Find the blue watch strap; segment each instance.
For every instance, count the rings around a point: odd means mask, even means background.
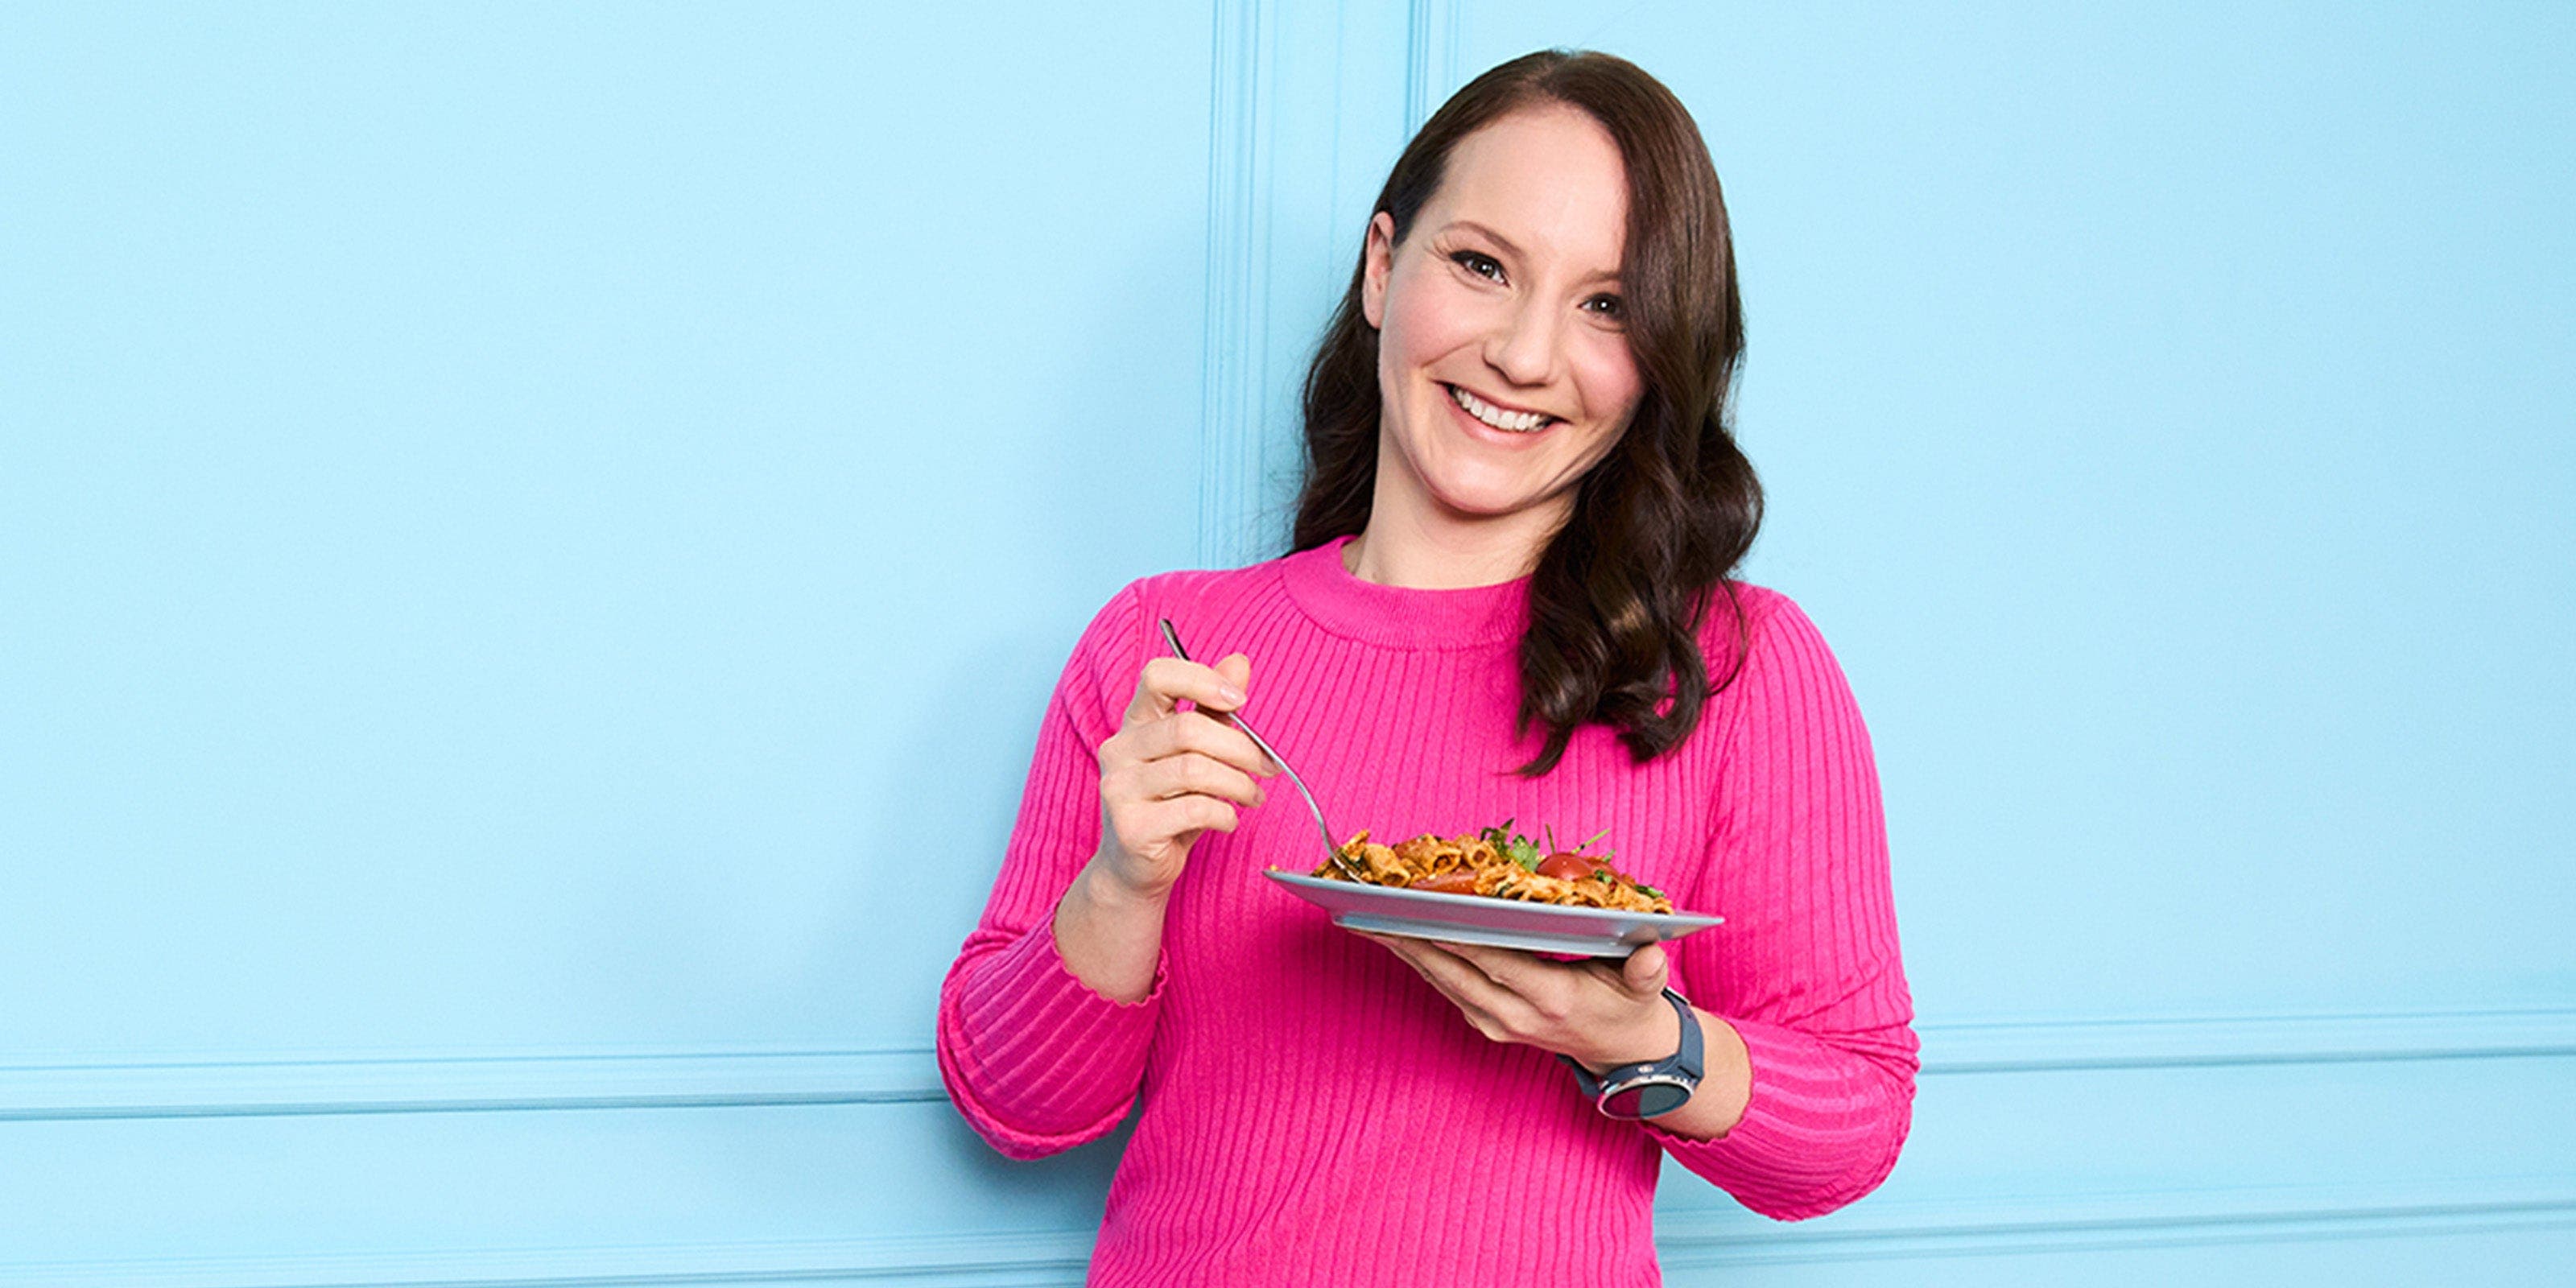
[[[1662,994],[1674,1007],[1681,1023],[1680,1047],[1673,1056],[1614,1067],[1597,1077],[1571,1056],[1559,1056],[1573,1071],[1579,1088],[1587,1098],[1599,1102],[1605,1091],[1642,1078],[1675,1082],[1693,1090],[1704,1075],[1704,1043],[1701,1028],[1689,1003],[1668,986]]]

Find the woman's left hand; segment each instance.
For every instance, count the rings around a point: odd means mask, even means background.
[[[1457,1006],[1471,1025],[1493,1041],[1527,1044],[1569,1056],[1596,1072],[1626,1063],[1656,1060],[1672,1055],[1680,1045],[1680,1018],[1662,996],[1670,968],[1660,945],[1642,946],[1622,963],[1601,961],[1551,962],[1522,951],[1369,934],[1364,936],[1389,948]]]

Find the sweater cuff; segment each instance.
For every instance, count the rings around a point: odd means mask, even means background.
[[[948,1081],[962,1108],[971,1104],[991,1126],[1031,1149],[1057,1150],[1101,1135],[1117,1124],[1137,1094],[1165,988],[1166,959],[1158,952],[1151,988],[1142,1000],[1124,1004],[1101,996],[1073,974],[1060,955],[1050,921],[1041,921],[959,983],[956,1041],[941,1046],[954,1063]]]
[[[1910,1116],[1907,1104],[1891,1102],[1867,1061],[1784,1025],[1728,1018],[1748,1049],[1752,1091],[1743,1117],[1727,1135],[1710,1141],[1681,1137],[1645,1124],[1658,1143],[1686,1168],[1725,1189],[1754,1211],[1783,1220],[1805,1219],[1835,1210],[1874,1189],[1892,1168]]]

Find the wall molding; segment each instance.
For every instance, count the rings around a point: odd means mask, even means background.
[[[737,1107],[924,1102],[946,1100],[933,1055],[927,1048],[844,1052],[713,1051],[677,1054],[537,1054],[505,1056],[99,1063],[0,1067],[0,1121]]]
[[[1291,533],[1294,485],[1302,470],[1300,385],[1315,342],[1346,286],[1369,207],[1398,149],[1457,83],[1459,0],[1410,0],[1403,6],[1298,6],[1271,0],[1217,0],[1213,15],[1197,557],[1202,566],[1227,567],[1277,556]]]
[[[1262,200],[1272,152],[1267,135],[1273,114],[1268,98],[1275,75],[1270,7],[1261,0],[1216,0],[1213,19],[1203,354],[1197,556],[1203,566],[1231,566],[1248,554],[1249,521],[1260,505],[1262,393],[1266,374],[1260,333],[1267,310],[1267,224]]]
[[[2038,1199],[2013,1196],[1934,1204],[1874,1201],[1816,1221],[1783,1226],[1745,1214],[1666,1223],[1658,1232],[1659,1251],[1668,1270],[1719,1265],[1801,1263],[2245,1242],[2413,1236],[2576,1227],[2576,1178],[2493,1180],[2404,1189],[2284,1190],[2230,1189]],[[0,1288],[563,1288],[643,1288],[664,1285],[741,1285],[864,1280],[881,1284],[1069,1285],[1081,1282],[1094,1234],[1088,1229],[989,1234],[975,1232],[833,1241],[251,1257],[0,1264]]]
[[[2576,1007],[2377,1014],[2319,1014],[2157,1019],[2070,1019],[1920,1025],[1926,1074],[1969,1074],[2285,1064],[2301,1065],[2412,1060],[2576,1056]]]
[[[746,1285],[845,1280],[944,1285],[1075,1285],[1082,1281],[1095,1234],[1089,1230],[1001,1234],[972,1232],[827,1241],[653,1246],[649,1245],[227,1258],[0,1264],[0,1288],[490,1288],[658,1288],[663,1285]]]
[[[1455,89],[1459,88],[1459,34],[1461,25],[1460,0],[1408,0],[1407,62],[1404,137],[1408,141]]]
[[[2576,1175],[2395,1187],[2278,1188],[2218,1187],[2177,1191],[2061,1196],[1989,1196],[1933,1203],[1879,1198],[1791,1228],[1716,1217],[1668,1222],[1658,1232],[1666,1268],[1912,1258],[2360,1238],[2410,1237],[2498,1230],[2576,1228]]]
[[[569,1053],[399,1058],[231,1059],[0,1065],[0,1121],[726,1107],[940,1102],[946,1098],[930,1049],[912,1047],[853,1051],[712,1050],[656,1054]],[[2325,1015],[2136,1020],[2082,1019],[1920,1025],[1926,1077],[2096,1070],[2471,1059],[2576,1057],[2576,1008],[2371,1015]]]

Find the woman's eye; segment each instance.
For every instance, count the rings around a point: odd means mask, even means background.
[[[1479,276],[1498,281],[1503,277],[1500,263],[1490,257],[1474,251],[1460,251],[1452,254],[1450,258],[1468,271]]]
[[[1593,296],[1583,304],[1585,309],[1606,320],[1621,321],[1625,318],[1624,303],[1620,296],[1606,294]]]

